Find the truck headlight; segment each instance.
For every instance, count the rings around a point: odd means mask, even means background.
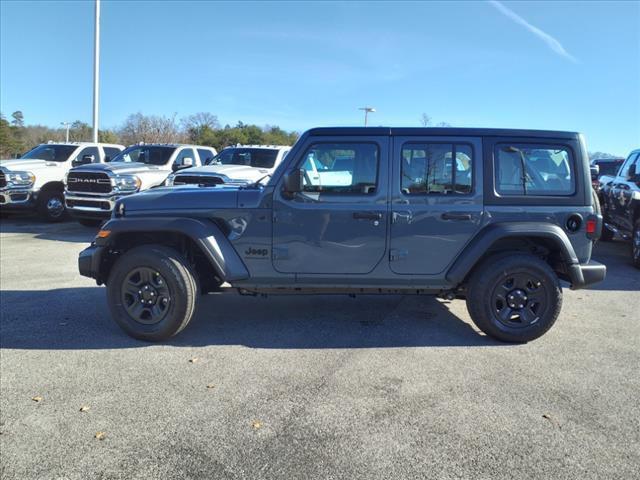
[[[134,175],[123,175],[115,177],[114,182],[115,190],[126,192],[134,192],[138,190],[141,186],[141,182],[140,178]]]
[[[20,171],[18,172],[8,172],[6,175],[7,186],[32,186],[35,181],[35,176],[32,172],[26,171]]]
[[[169,175],[166,180],[166,186],[174,186],[175,174],[169,174]]]

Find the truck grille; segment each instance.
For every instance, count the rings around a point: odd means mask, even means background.
[[[6,177],[4,173],[0,173],[0,188],[2,188],[6,187],[7,182],[6,181]]]
[[[111,182],[109,176],[104,173],[82,172],[70,172],[67,179],[67,190],[74,192],[103,193],[110,193],[112,190]]]
[[[224,182],[222,178],[214,176],[207,176],[185,175],[179,175],[174,178],[174,185],[184,185],[188,184],[212,186],[213,185],[223,184]]]

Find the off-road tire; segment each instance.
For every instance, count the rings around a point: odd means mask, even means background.
[[[525,253],[514,252],[491,256],[475,268],[469,281],[466,302],[471,318],[478,328],[488,335],[505,342],[523,343],[536,339],[548,331],[556,322],[562,306],[562,290],[557,276],[547,263],[538,257]],[[509,291],[508,286],[513,278],[530,278],[535,288],[529,289],[527,281],[524,282],[524,288],[518,290],[525,293],[525,309],[512,309],[505,302],[516,289]],[[522,326],[516,321],[500,319],[500,314],[509,314],[509,309],[517,316],[519,311],[528,318],[533,319],[530,323],[521,318]],[[540,299],[539,303],[535,302],[536,297]],[[503,295],[504,300],[497,297]]]
[[[165,340],[175,335],[185,328],[192,318],[196,309],[199,288],[196,276],[185,258],[178,252],[171,248],[159,245],[143,245],[130,250],[120,257],[111,270],[107,284],[107,298],[112,317],[125,332],[136,339],[147,341],[160,341]],[[130,287],[130,283],[124,284],[137,269],[152,269],[161,279],[170,296],[166,313],[157,323],[142,323],[130,315],[130,293],[125,293],[125,286]]]
[[[636,268],[640,269],[640,218],[637,218],[635,221],[631,239],[631,255],[632,263]]]
[[[62,191],[56,190],[46,190],[41,192],[37,201],[37,209],[40,216],[46,221],[52,223],[63,221],[67,218],[67,212],[64,200],[64,195]],[[51,208],[53,204],[59,207],[57,208]]]
[[[83,226],[93,228],[97,228],[101,226],[104,222],[103,220],[91,219],[78,219],[78,222]]]

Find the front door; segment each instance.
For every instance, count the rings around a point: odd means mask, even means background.
[[[293,168],[304,169],[304,190],[288,199],[279,187],[274,194],[273,253],[273,262],[275,270],[285,273],[316,274],[364,274],[373,270],[382,260],[385,254],[388,218],[388,137],[343,137],[315,139],[308,140],[301,156],[292,164]]]
[[[399,274],[420,274],[435,275],[444,272],[478,230],[483,212],[481,163],[482,145],[480,138],[443,137],[417,137],[395,137],[393,144],[393,171],[391,188],[392,198],[390,254],[390,269]]]

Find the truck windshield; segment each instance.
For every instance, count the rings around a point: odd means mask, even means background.
[[[111,163],[126,162],[137,162],[152,165],[165,165],[169,160],[176,149],[176,147],[166,146],[132,146],[123,151],[110,160]]]
[[[34,159],[58,162],[66,162],[79,146],[75,145],[57,145],[45,144],[43,145],[39,145],[22,156],[21,159]]]
[[[278,154],[278,149],[254,148],[227,148],[214,158],[210,164],[237,165],[243,165],[258,168],[273,168]]]

